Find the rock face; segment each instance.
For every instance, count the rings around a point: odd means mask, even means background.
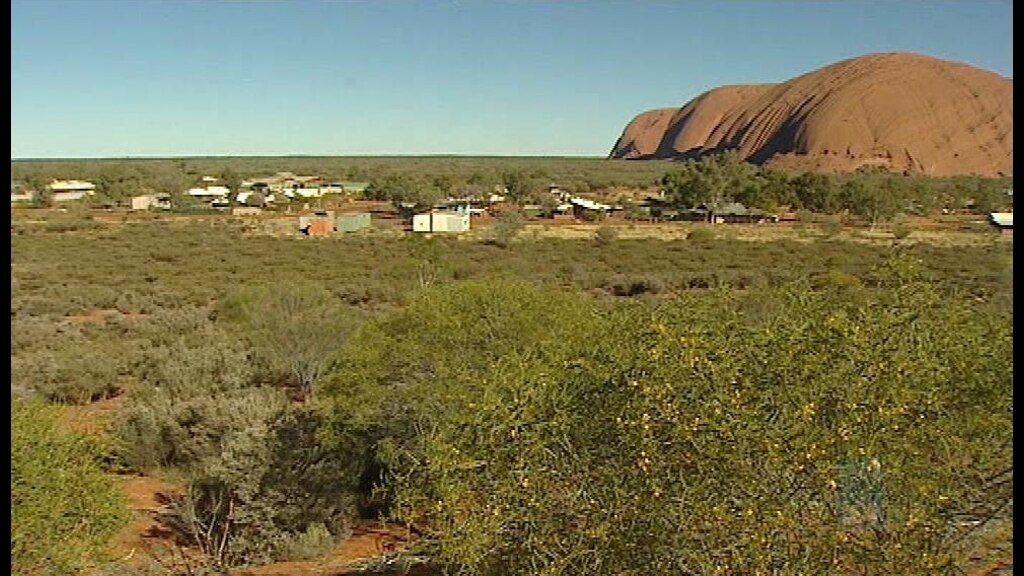
[[[974,175],[991,177],[1012,176],[1013,144],[1013,80],[976,67],[911,53],[885,53],[868,55],[840,62],[779,84],[724,86],[702,94],[679,109],[660,109],[644,112],[628,124],[612,150],[611,158],[644,159],[693,158],[734,148],[749,162],[794,171],[847,172],[876,165],[888,170],[933,176]]]

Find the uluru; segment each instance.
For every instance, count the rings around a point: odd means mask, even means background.
[[[849,172],[866,167],[927,176],[976,175],[986,177],[1012,177],[1013,151],[1013,79],[973,66],[913,53],[896,52],[872,54],[839,62],[778,84],[729,85],[707,91],[679,108],[656,109],[639,114],[625,128],[609,156],[613,158],[638,159],[679,159],[696,158],[728,150],[737,150],[742,158],[755,164],[792,171]]]

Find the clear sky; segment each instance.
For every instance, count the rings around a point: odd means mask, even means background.
[[[875,52],[908,51],[971,64],[1012,78],[1012,0],[620,0],[448,0],[11,0],[11,153],[13,158],[281,155],[418,155],[605,156],[625,125],[638,113],[652,108],[677,107],[705,91],[725,84],[779,82],[847,58]]]

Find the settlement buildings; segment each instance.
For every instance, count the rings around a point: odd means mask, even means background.
[[[95,195],[96,186],[88,181],[76,180],[54,180],[45,186],[45,190],[50,200],[56,203],[80,200],[86,197]],[[30,202],[38,199],[38,191],[29,189],[27,185],[12,181],[11,199],[12,203]]]
[[[94,195],[96,186],[90,182],[77,180],[55,180],[46,186],[47,189],[53,202],[61,202],[79,200],[85,197]]]
[[[131,198],[131,210],[145,210],[156,209],[167,210],[171,208],[171,202],[170,195],[165,193],[154,194],[135,196]]]
[[[242,193],[253,192],[263,194],[266,198],[271,198],[276,194],[280,194],[288,198],[300,198],[304,199],[317,198],[331,194],[351,194],[361,192],[367,188],[370,183],[345,181],[333,182],[325,182],[321,176],[299,176],[289,172],[279,172],[272,176],[245,180],[241,184]]]
[[[334,210],[320,210],[299,217],[299,229],[304,235],[317,237],[330,236],[335,232],[350,233],[367,228],[371,225],[371,214],[366,212],[348,213],[335,216]]]
[[[17,203],[31,202],[36,199],[36,193],[32,190],[28,189],[25,185],[12,180],[11,187],[11,201],[12,205],[19,204]]]

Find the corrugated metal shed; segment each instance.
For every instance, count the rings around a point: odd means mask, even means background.
[[[324,219],[326,220],[316,220],[310,223],[307,229],[307,235],[316,237],[329,236],[334,232],[334,225],[332,221]]]
[[[340,232],[355,232],[359,230],[367,228],[371,225],[371,214],[364,212],[359,213],[341,214],[336,219],[336,229]]]
[[[325,211],[318,211],[311,214],[303,215],[299,217],[299,230],[306,230],[313,222],[325,220],[330,222],[333,229],[334,224],[334,212],[329,210]]]

